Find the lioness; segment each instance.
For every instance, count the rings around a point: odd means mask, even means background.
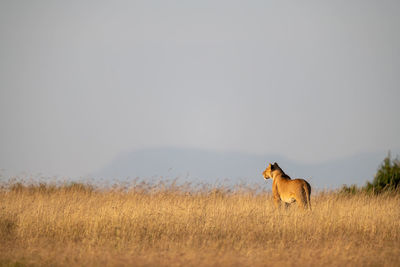
[[[295,179],[293,180],[287,175],[283,171],[276,162],[273,164],[269,164],[263,173],[264,180],[270,179],[269,178],[273,179],[272,189],[274,202],[276,207],[279,208],[282,202],[284,202],[286,207],[290,203],[296,202],[297,200],[298,205],[305,209],[306,208],[311,210],[310,197],[311,191],[311,187],[309,183],[303,179]]]

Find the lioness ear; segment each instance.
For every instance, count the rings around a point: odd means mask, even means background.
[[[272,172],[275,168],[274,164],[270,164],[271,168],[271,170]]]

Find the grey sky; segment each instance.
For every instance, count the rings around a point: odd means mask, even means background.
[[[400,1],[118,1],[10,1],[0,0],[0,168],[72,175],[84,175],[105,165],[121,152],[148,147],[188,147],[224,151],[236,150],[251,153],[276,153],[301,162],[318,162],[364,152],[400,149],[400,33]]]

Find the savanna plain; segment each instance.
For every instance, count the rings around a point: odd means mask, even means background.
[[[0,190],[0,265],[7,266],[239,266],[400,266],[400,197],[399,193],[369,194],[342,194],[336,191],[312,192],[311,199],[312,211],[303,211],[294,206],[278,211],[274,209],[271,193],[267,191],[243,187],[228,190],[222,187],[205,186],[194,189],[189,186],[138,183],[132,186],[116,186],[106,189],[84,184],[29,184],[10,182],[2,184]]]

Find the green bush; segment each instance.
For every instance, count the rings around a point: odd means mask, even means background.
[[[353,195],[361,193],[374,193],[376,194],[386,192],[393,192],[400,193],[400,162],[397,158],[392,160],[390,152],[389,152],[387,157],[383,161],[376,173],[374,178],[372,182],[368,182],[364,187],[359,187],[355,185],[344,185],[338,190],[339,194],[344,195]]]
[[[380,193],[384,191],[398,191],[400,188],[400,162],[397,158],[392,161],[390,151],[387,156],[384,160],[377,172],[374,178],[372,183],[368,182],[365,188],[368,192]]]

